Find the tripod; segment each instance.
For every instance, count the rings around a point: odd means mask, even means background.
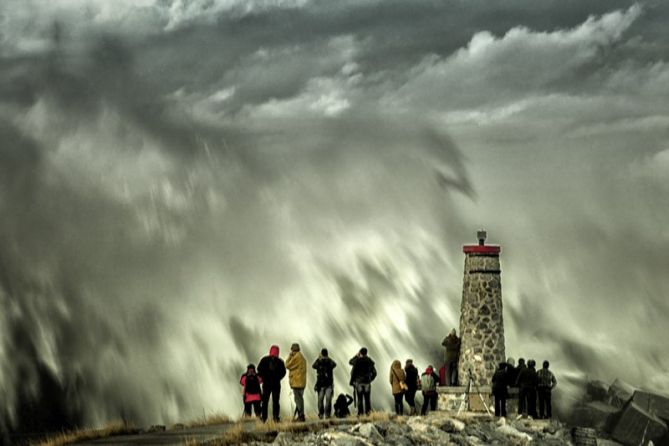
[[[458,416],[462,411],[463,409],[470,410],[470,395],[472,386],[475,381],[470,367],[468,370],[468,380],[464,395],[457,412]],[[489,408],[484,399],[477,384],[474,384],[475,389],[482,403],[485,408],[488,415],[492,415]]]

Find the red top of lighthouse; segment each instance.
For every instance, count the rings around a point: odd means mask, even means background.
[[[479,230],[477,233],[477,237],[479,241],[478,245],[463,245],[463,251],[465,254],[469,254],[473,253],[478,254],[499,254],[501,250],[500,246],[496,245],[485,245],[485,240],[487,237],[487,233],[483,230]]]

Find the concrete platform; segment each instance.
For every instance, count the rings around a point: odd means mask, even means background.
[[[437,386],[438,400],[438,410],[452,412],[457,412],[464,399],[466,392],[466,387],[460,386]],[[486,404],[491,412],[494,412],[494,400],[492,396],[492,390],[490,386],[471,387],[469,395],[469,410],[473,412],[486,412]],[[509,388],[509,396],[507,400],[507,413],[517,413],[518,405],[518,388]]]

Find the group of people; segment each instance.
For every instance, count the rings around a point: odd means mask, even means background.
[[[251,417],[252,411],[264,421],[268,419],[270,398],[272,402],[273,420],[280,420],[280,402],[281,382],[287,373],[295,405],[294,420],[305,421],[304,402],[304,393],[307,383],[307,363],[298,343],[293,343],[285,361],[279,357],[279,346],[272,345],[268,355],[261,359],[257,367],[250,363],[240,380],[243,390],[244,414]],[[509,358],[506,362],[500,363],[492,379],[492,391],[495,401],[495,416],[507,417],[506,406],[509,387],[517,387],[519,391],[518,414],[537,418],[552,418],[551,392],[558,382],[550,370],[548,361],[544,361],[542,370],[535,371],[535,360],[519,359],[517,368],[513,359]],[[446,362],[443,369],[443,377],[430,364],[421,375],[411,359],[407,359],[403,368],[399,360],[394,360],[390,368],[389,377],[397,415],[404,415],[404,401],[410,407],[409,415],[417,415],[415,398],[419,389],[423,394],[423,402],[420,412],[424,416],[428,410],[434,411],[437,407],[437,385],[458,385],[457,375],[460,341],[453,329],[442,343],[446,348]],[[363,347],[348,363],[351,367],[349,384],[354,388],[354,397],[340,392],[333,406],[334,384],[333,372],[337,365],[330,357],[327,349],[323,348],[312,366],[316,373],[315,391],[317,395],[318,418],[329,418],[334,407],[334,415],[341,418],[350,415],[349,405],[356,402],[358,416],[371,413],[371,386],[377,375],[375,363],[368,355],[367,349]],[[537,414],[537,397],[540,405]]]
[[[298,343],[293,343],[288,356],[285,361],[279,357],[279,347],[275,345],[271,346],[269,354],[261,359],[257,367],[253,364],[249,364],[246,371],[239,379],[243,389],[244,415],[250,416],[254,413],[264,421],[268,419],[270,398],[272,403],[272,414],[275,421],[280,420],[280,402],[281,382],[288,371],[290,386],[295,404],[294,420],[305,421],[304,402],[304,392],[307,381],[307,363]],[[362,348],[350,361],[351,367],[351,383],[354,387],[358,402],[358,414],[369,413],[371,409],[371,383],[376,377],[375,362],[368,357],[366,348]],[[334,387],[333,372],[337,365],[329,356],[328,350],[323,348],[312,366],[317,376],[314,389],[317,394],[319,418],[330,417],[333,409],[332,402]],[[355,399],[349,395],[340,394],[334,404],[334,415],[341,418],[350,415],[349,407]]]
[[[272,416],[275,421],[280,420],[280,402],[281,382],[287,373],[295,405],[294,420],[305,421],[304,402],[304,393],[307,383],[307,363],[298,343],[293,343],[285,361],[279,355],[279,347],[275,345],[271,346],[269,354],[261,359],[257,367],[250,363],[240,379],[243,391],[244,415],[251,416],[253,412],[264,421],[268,420],[271,399]],[[364,347],[348,362],[351,367],[349,384],[354,388],[354,396],[340,393],[333,406],[334,384],[333,372],[337,365],[329,356],[328,350],[323,348],[311,367],[316,370],[316,381],[314,389],[317,394],[318,418],[330,418],[333,408],[335,417],[343,418],[350,415],[350,404],[357,403],[357,415],[369,414],[372,410],[371,401],[371,386],[377,375],[375,363],[368,355],[368,350]],[[437,397],[436,389],[440,379],[430,365],[420,377],[412,360],[408,359],[403,370],[398,359],[393,362],[390,373],[390,382],[398,415],[403,413],[403,398],[411,408],[411,414],[416,414],[415,396],[419,388],[425,397],[421,413],[426,414],[429,405],[432,411],[436,409]]]
[[[436,410],[437,404],[437,387],[440,383],[439,377],[432,365],[429,365],[419,378],[418,370],[414,365],[412,359],[407,359],[403,369],[399,360],[394,360],[391,366],[389,378],[395,403],[395,413],[399,415],[404,415],[404,399],[409,406],[410,410],[409,415],[417,415],[415,399],[416,392],[420,389],[423,396],[423,402],[421,410],[421,415],[425,415],[429,407],[432,411]]]
[[[536,362],[532,359],[528,360],[526,365],[524,358],[520,358],[516,368],[513,358],[508,358],[506,362],[500,362],[492,379],[492,390],[495,401],[495,416],[507,417],[506,404],[509,386],[518,388],[518,416],[528,416],[535,419],[550,419],[552,415],[552,402],[551,396],[552,390],[558,384],[554,375],[549,369],[549,362],[544,360],[541,370],[536,371]],[[539,411],[537,414],[537,398],[539,403]]]

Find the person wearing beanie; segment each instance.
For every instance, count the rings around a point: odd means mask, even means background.
[[[319,356],[311,367],[316,370],[317,376],[316,383],[314,389],[317,393],[318,409],[318,414],[319,418],[328,418],[331,416],[333,392],[334,388],[333,371],[337,364],[329,356],[327,348],[323,348]]]
[[[249,364],[245,373],[241,375],[240,382],[243,388],[244,416],[250,417],[252,414],[252,408],[255,413],[256,418],[261,416],[261,399],[262,401],[261,389],[262,379],[256,374],[255,364]]]
[[[263,422],[267,421],[269,410],[269,400],[271,395],[272,403],[272,414],[275,421],[280,421],[280,402],[281,380],[286,376],[286,370],[284,362],[279,356],[279,348],[276,344],[270,347],[269,354],[261,359],[257,368],[257,373],[262,380],[262,400],[261,417]]]
[[[292,390],[293,395],[296,407],[295,416],[294,418],[298,421],[305,421],[304,404],[304,399],[303,397],[307,379],[306,374],[306,360],[300,351],[300,345],[294,342],[291,347],[291,351],[285,362],[285,365],[289,372],[289,384]]]

